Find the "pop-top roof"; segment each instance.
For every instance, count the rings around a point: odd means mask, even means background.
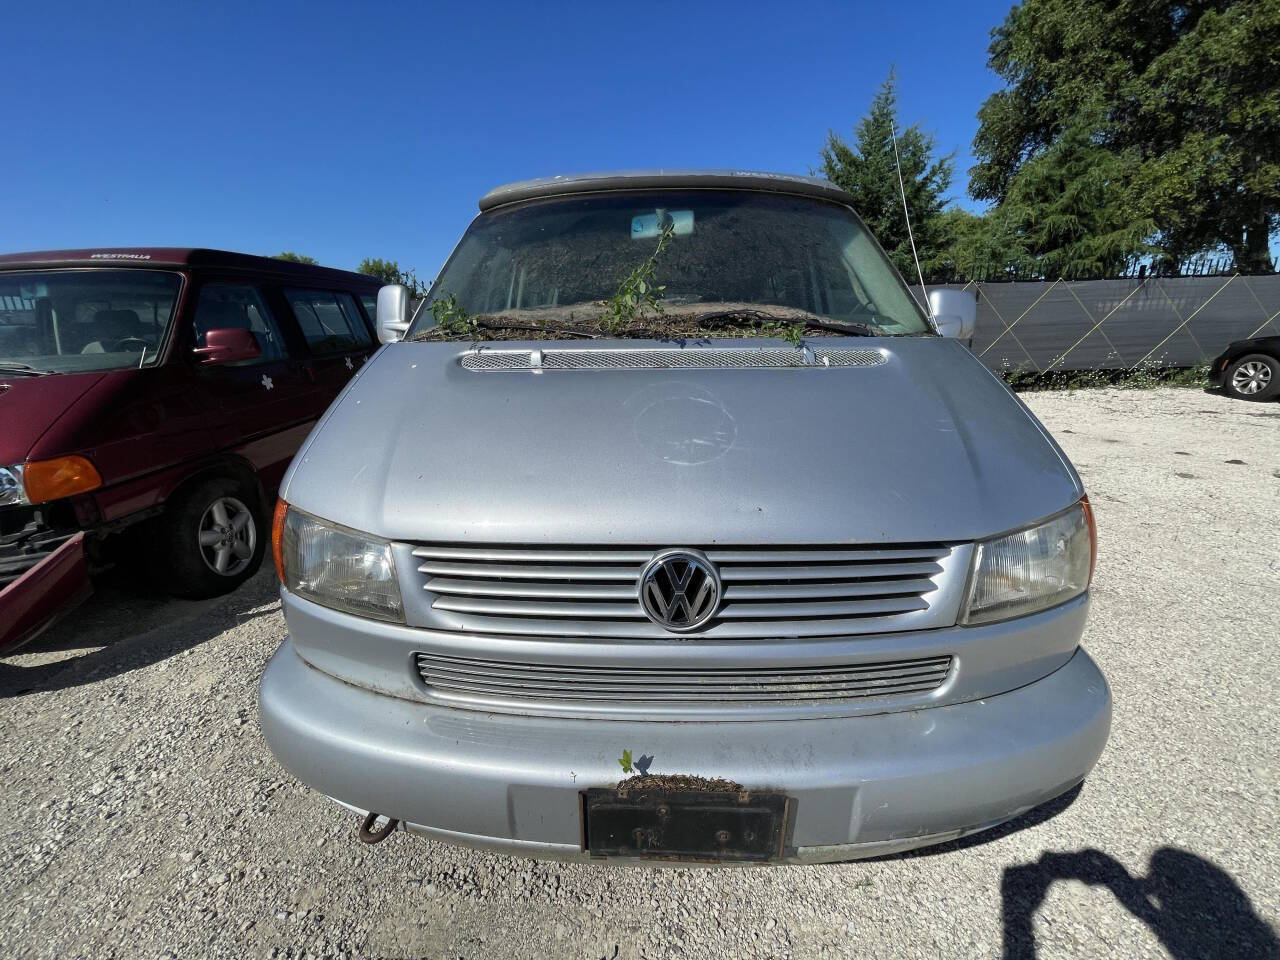
[[[823,179],[789,174],[725,170],[656,170],[606,172],[547,177],[511,183],[493,189],[479,200],[479,209],[483,211],[514,202],[547,197],[614,190],[695,188],[740,189],[774,193],[813,196],[846,204],[852,204],[852,198],[833,183]]]

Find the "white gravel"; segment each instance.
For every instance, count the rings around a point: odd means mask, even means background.
[[[1096,509],[1101,545],[1087,645],[1111,680],[1116,703],[1111,743],[1078,798],[986,835],[916,855],[832,866],[719,871],[568,866],[481,854],[399,834],[373,849],[356,843],[356,819],[301,786],[272,761],[257,725],[255,693],[260,670],[285,633],[269,570],[231,597],[202,604],[151,599],[109,587],[29,649],[0,663],[0,955],[56,957],[384,956],[393,957],[993,957],[1252,957],[1278,954],[1280,794],[1277,629],[1280,613],[1280,404],[1247,404],[1189,389],[1029,394],[1025,397],[1079,466]]]

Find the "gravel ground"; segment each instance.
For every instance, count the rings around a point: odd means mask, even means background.
[[[520,957],[784,956],[1245,957],[1278,955],[1280,793],[1276,582],[1280,571],[1280,404],[1247,404],[1187,389],[1030,394],[1025,397],[1077,463],[1094,502],[1102,541],[1087,645],[1111,680],[1116,701],[1112,739],[1093,775],[1077,794],[994,832],[917,854],[834,866],[715,871],[558,865],[483,854],[398,834],[374,849],[355,842],[356,818],[299,785],[272,761],[256,723],[257,677],[285,630],[268,570],[230,597],[198,604],[147,598],[111,585],[25,652],[0,661],[0,953],[6,956],[181,957],[261,956]]]

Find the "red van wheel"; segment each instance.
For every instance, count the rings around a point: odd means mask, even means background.
[[[265,551],[267,530],[257,491],[232,477],[214,477],[199,482],[182,492],[167,505],[164,519],[166,565],[165,575],[170,593],[189,598],[205,598],[227,593],[252,576],[260,567]]]

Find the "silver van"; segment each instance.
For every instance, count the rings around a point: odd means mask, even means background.
[[[964,328],[961,313],[929,319],[839,190],[823,180],[766,174],[650,172],[533,180],[492,191],[413,319],[403,287],[383,287],[377,305],[382,346],[320,420],[283,482],[271,538],[289,635],[266,668],[260,687],[261,725],[275,757],[307,785],[365,816],[362,838],[377,841],[399,825],[438,839],[535,857],[591,861],[822,862],[881,854],[952,839],[1006,821],[1073,788],[1094,767],[1110,731],[1110,690],[1081,646],[1095,555],[1094,519],[1077,472],[1029,410],[945,328]]]

